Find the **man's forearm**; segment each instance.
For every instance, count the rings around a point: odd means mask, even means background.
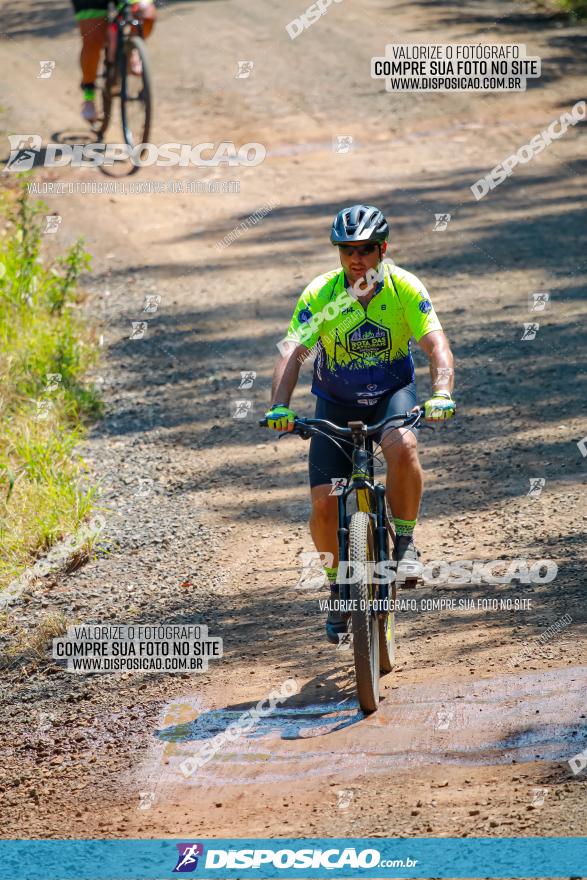
[[[452,354],[448,345],[442,345],[434,348],[430,355],[430,371],[432,387],[433,392],[438,391],[447,391],[451,394],[454,386],[454,362]]]
[[[431,332],[420,339],[419,344],[427,356],[429,361],[432,389],[433,393],[437,391],[444,391],[452,393],[454,382],[454,359],[444,331],[440,330]]]
[[[301,364],[300,364],[298,348],[278,360],[275,368],[273,378],[271,404],[275,403],[289,405],[292,395],[297,383]]]

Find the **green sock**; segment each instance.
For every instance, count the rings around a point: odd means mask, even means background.
[[[402,535],[412,536],[417,520],[405,520],[394,517],[393,519],[395,530],[397,536],[404,536]]]
[[[95,87],[83,87],[83,101],[95,101]]]
[[[325,572],[327,576],[329,582],[331,586],[334,586],[336,582],[337,571],[337,567],[331,568],[333,567],[323,566]]]

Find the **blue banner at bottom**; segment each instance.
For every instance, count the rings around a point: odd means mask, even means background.
[[[514,838],[310,839],[128,840],[0,840],[0,880],[29,880],[38,876],[48,880],[157,880],[190,875],[196,878],[295,878],[353,877],[382,878],[581,878],[587,867],[587,838],[532,838]]]

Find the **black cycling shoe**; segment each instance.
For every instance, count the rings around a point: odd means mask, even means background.
[[[339,644],[340,637],[348,632],[348,615],[344,615],[337,609],[330,607],[328,613],[326,624],[326,633],[328,641],[333,644]],[[338,602],[340,598],[338,586],[331,586],[330,591],[330,603],[334,602]]]
[[[412,582],[411,585],[421,576],[423,568],[420,558],[420,551],[416,548],[412,535],[396,535],[394,543],[393,558],[397,563],[397,582]]]

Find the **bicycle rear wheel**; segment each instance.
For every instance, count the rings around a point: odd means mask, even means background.
[[[358,580],[352,583],[350,589],[351,600],[356,607],[351,613],[354,659],[357,691],[360,707],[367,714],[374,712],[377,708],[379,701],[379,676],[380,658],[378,618],[369,604],[373,597],[372,576],[363,577],[361,573]],[[362,563],[365,572],[367,562],[372,562],[374,544],[373,525],[369,514],[363,511],[352,514],[349,530],[349,562],[354,563]]]
[[[123,134],[126,143],[130,148],[148,142],[152,112],[152,104],[151,81],[145,43],[141,37],[133,35],[124,41],[120,57],[121,97],[121,114]],[[135,54],[135,62],[141,69],[141,73],[131,73],[131,56],[134,50]]]

